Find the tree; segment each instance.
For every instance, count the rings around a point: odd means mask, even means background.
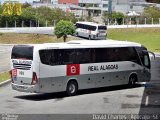
[[[147,18],[151,24],[152,17],[154,19],[154,23],[159,23],[160,14],[160,10],[158,8],[154,7],[146,7],[144,10],[144,14],[145,18]]]
[[[107,13],[109,12],[105,12],[104,11],[103,16],[102,18],[105,23],[106,23],[106,22],[109,18],[110,22],[111,20],[113,24],[115,21],[116,20],[118,24],[122,24],[123,20],[125,17],[123,13],[117,12]],[[108,20],[108,22],[109,22],[109,21]]]
[[[70,13],[70,12],[67,14],[61,9],[58,8],[52,9],[48,7],[43,7],[33,8],[27,3],[26,3],[22,5],[22,14],[17,14],[19,13],[19,9],[18,12],[16,14],[6,15],[2,15],[3,12],[2,5],[0,5],[0,27],[5,27],[7,25],[9,27],[14,27],[16,22],[16,26],[19,27],[23,26],[27,27],[31,25],[32,27],[39,26],[45,26],[45,25],[49,26],[53,26],[53,23],[57,23],[61,20],[65,20],[70,21],[74,23],[77,21],[74,14]],[[15,7],[17,11],[17,9],[19,7]],[[14,4],[17,5],[19,4]]]
[[[78,20],[73,13],[69,12],[65,17],[65,20],[70,21],[74,23],[76,23]]]
[[[123,20],[124,16],[125,17],[123,13],[117,12],[113,12],[112,15],[112,19],[117,21],[117,22],[119,25],[122,24]]]
[[[75,32],[75,27],[73,23],[69,21],[60,20],[56,25],[55,28],[54,32],[58,39],[59,38],[63,37],[64,42],[66,42],[67,35],[73,35]]]
[[[147,2],[156,3],[160,3],[160,0],[144,0]]]

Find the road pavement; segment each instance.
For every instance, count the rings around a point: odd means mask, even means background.
[[[10,33],[8,32],[15,33],[25,33],[38,34],[42,34],[53,35],[54,31],[54,27],[20,27],[14,28],[15,27],[11,28],[0,28],[0,33]]]
[[[11,50],[13,45],[4,45],[0,44],[0,73],[3,72],[8,71],[10,67],[10,62]]]

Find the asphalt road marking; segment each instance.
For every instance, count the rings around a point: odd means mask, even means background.
[[[146,98],[145,105],[148,106],[149,97],[147,95]]]

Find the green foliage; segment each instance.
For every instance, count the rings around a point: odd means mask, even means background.
[[[40,7],[36,9],[35,8],[36,13],[36,17],[37,15],[40,21],[41,18],[41,20],[46,21],[47,19],[48,25],[52,25],[52,23],[54,16],[54,10],[47,7]]]
[[[15,25],[15,20],[17,24],[17,27],[21,27],[22,25],[22,20],[25,26],[29,27],[31,21],[31,26],[38,26],[38,20],[39,22],[39,26],[45,26],[47,21],[47,26],[53,26],[54,24],[54,22],[59,22],[61,20],[65,20],[70,21],[74,23],[78,21],[72,13],[70,13],[66,14],[63,10],[58,8],[52,9],[48,7],[44,7],[32,8],[28,3],[24,3],[22,7],[22,14],[19,16],[12,15],[8,16],[2,16],[2,7],[0,4],[0,27],[4,27],[6,26],[6,22],[8,23],[8,27],[14,27]]]
[[[73,13],[68,13],[65,18],[65,20],[70,21],[74,23],[76,23],[78,20]]]
[[[146,2],[159,3],[160,3],[160,0],[145,0]]]
[[[93,22],[93,17],[91,16],[87,16],[86,19],[88,22]]]
[[[66,41],[67,35],[73,35],[75,32],[75,27],[73,23],[69,21],[61,20],[56,24],[54,32],[57,37],[58,38],[63,37],[64,43]]]
[[[154,19],[154,23],[158,23],[159,22],[160,14],[160,9],[159,9],[155,7],[148,7],[144,9],[144,15],[147,19],[148,22],[149,20],[151,24],[152,18]]]
[[[103,16],[102,18],[105,23],[107,23],[105,22],[109,19],[113,24],[115,21],[116,20],[118,24],[122,24],[123,20],[125,17],[123,13],[118,12],[114,12],[110,14],[111,13],[105,12],[104,11]]]
[[[112,15],[112,19],[116,20],[118,24],[122,24],[123,20],[124,16],[125,17],[123,13],[117,12],[113,12]]]
[[[2,6],[0,4],[0,15],[2,12]]]
[[[65,12],[58,8],[56,8],[56,10],[55,8],[53,12],[54,16],[53,19],[57,22],[61,21],[59,20],[64,20],[65,18]]]
[[[9,72],[3,72],[5,73],[0,73],[0,83],[5,81],[9,79],[10,79],[10,75]]]

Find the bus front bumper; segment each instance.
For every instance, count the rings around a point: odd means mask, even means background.
[[[39,92],[39,90],[37,85],[20,85],[12,83],[11,86],[12,84],[12,89],[15,90],[22,92],[26,92],[37,93]]]

